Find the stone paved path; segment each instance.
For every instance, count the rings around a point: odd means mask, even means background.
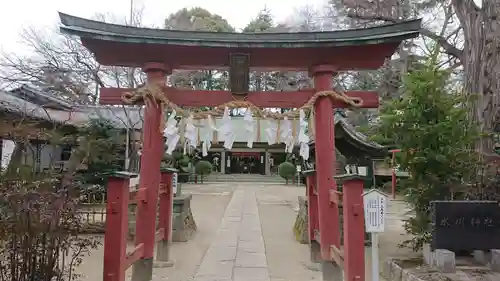
[[[174,261],[174,267],[154,267],[153,281],[287,281],[322,281],[319,264],[310,263],[308,246],[295,241],[292,229],[298,210],[298,196],[306,194],[304,188],[291,185],[275,185],[252,183],[220,183],[222,184],[183,185],[183,192],[194,195],[191,205],[198,228],[197,234],[187,243],[172,243],[171,255]],[[409,250],[398,248],[397,244],[405,239],[402,220],[407,209],[403,202],[391,200],[389,204],[387,230],[380,238],[381,267],[386,257],[401,256],[409,256]],[[83,274],[82,281],[97,281],[102,279],[103,250],[100,246],[89,257],[85,257],[82,264],[77,271]],[[370,261],[369,246],[366,257],[367,275],[366,281],[370,281]],[[130,268],[127,272],[127,280],[130,280]]]
[[[257,204],[255,190],[249,188],[244,189],[239,189],[235,191],[231,200],[226,209],[221,225],[214,242],[211,245],[202,261],[194,279],[196,281],[265,281],[270,279],[266,256],[265,248]]]

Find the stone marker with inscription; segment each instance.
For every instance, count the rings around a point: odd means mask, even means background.
[[[498,202],[494,201],[433,201],[431,204],[432,226],[432,236],[431,249],[445,249],[455,252],[481,250],[486,251],[493,249],[500,249],[500,207]]]

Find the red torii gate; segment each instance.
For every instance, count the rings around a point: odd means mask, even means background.
[[[397,183],[396,168],[396,159],[395,154],[401,152],[401,149],[395,149],[388,151],[392,153],[391,161],[391,186],[392,198],[395,199],[396,197],[396,187]]]
[[[141,67],[146,74],[148,84],[161,85],[168,100],[181,107],[217,106],[233,100],[244,100],[260,107],[299,108],[318,92],[332,90],[332,79],[339,71],[352,70],[377,69],[390,57],[403,40],[416,37],[420,28],[420,20],[363,29],[327,32],[295,33],[262,33],[254,34],[164,30],[115,25],[75,17],[61,13],[61,32],[79,36],[84,46],[94,53],[96,60],[103,65],[131,67]],[[316,155],[317,167],[313,184],[317,187],[317,213],[309,211],[310,221],[317,220],[318,235],[311,234],[310,241],[319,240],[324,268],[324,280],[333,280],[339,277],[338,266],[343,266],[344,261],[340,252],[339,218],[338,207],[339,199],[335,180],[334,119],[334,108],[342,108],[347,106],[344,102],[321,96],[314,105]],[[153,103],[146,103],[143,130],[143,143],[139,187],[139,198],[143,204],[138,205],[136,242],[140,250],[126,259],[121,248],[109,249],[109,247],[123,247],[122,244],[109,244],[106,252],[118,251],[122,253],[118,261],[107,260],[115,265],[104,265],[104,281],[123,281],[125,268],[134,262],[134,272],[140,272],[143,280],[151,280],[155,233],[156,204],[160,182],[160,163],[164,150],[162,134],[159,129],[162,115],[161,108]],[[363,221],[361,189],[356,188],[349,192],[348,184],[344,184],[344,208],[357,212],[344,211],[344,228],[359,234],[345,240],[345,281],[364,281],[364,252]],[[314,89],[289,92],[249,92],[248,85],[250,68],[277,70],[308,71],[314,82]],[[165,79],[174,69],[228,69],[230,73],[230,91],[202,91],[184,90],[167,87]],[[122,94],[135,89],[102,88],[100,94],[100,104],[122,104]],[[361,99],[363,108],[378,108],[378,96],[374,91],[345,92],[348,97]],[[116,215],[119,211],[113,207],[116,202],[108,202],[109,209]],[[114,237],[110,239],[125,239],[125,237]],[[108,241],[111,234],[107,232]]]

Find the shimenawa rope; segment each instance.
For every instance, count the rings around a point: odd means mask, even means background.
[[[247,108],[251,110],[254,117],[267,118],[279,120],[286,118],[291,119],[299,118],[300,110],[307,112],[313,111],[315,102],[321,97],[328,97],[334,101],[341,101],[346,104],[351,108],[360,108],[363,104],[362,99],[348,96],[343,93],[339,93],[329,90],[316,92],[305,104],[298,108],[281,114],[276,112],[265,111],[246,100],[233,100],[220,105],[209,111],[201,111],[195,112],[183,109],[169,100],[163,91],[165,86],[158,83],[148,83],[133,92],[127,92],[123,94],[122,101],[128,104],[134,104],[143,101],[146,106],[160,106],[162,109],[162,123],[160,127],[162,131],[165,125],[165,114],[168,108],[176,111],[177,114],[186,117],[193,116],[194,119],[205,119],[209,117],[222,116],[226,107],[230,109],[239,108]]]

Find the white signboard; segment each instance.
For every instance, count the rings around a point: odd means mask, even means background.
[[[346,174],[357,174],[361,176],[367,176],[368,172],[368,171],[367,167],[363,166],[350,165],[346,165],[344,169]]]
[[[385,228],[385,224],[387,208],[387,195],[380,191],[375,189],[371,189],[363,194],[364,208],[365,222],[366,232],[371,233],[371,239],[372,245],[371,249],[372,261],[372,281],[379,281],[380,270],[379,265],[379,256],[378,233],[384,232]]]
[[[129,183],[129,191],[132,192],[137,190],[138,189],[139,181],[139,176],[138,176],[134,178],[130,178]]]
[[[302,168],[301,170],[301,165],[297,165],[296,168],[297,172],[301,172]]]
[[[385,231],[385,225],[387,206],[387,195],[380,191],[375,189],[371,189],[363,194],[364,209],[365,221],[366,232],[371,233],[379,233]]]
[[[178,175],[177,173],[173,173],[172,180],[172,184],[173,194],[176,194],[177,193],[178,185]]]

